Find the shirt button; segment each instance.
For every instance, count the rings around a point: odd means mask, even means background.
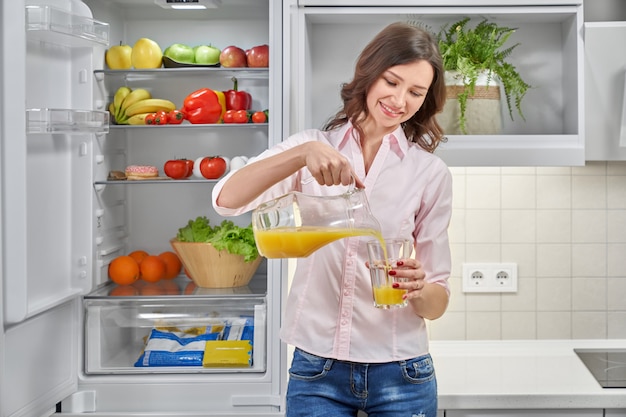
[[[353,263],[353,262],[351,259],[347,261],[348,266],[349,265],[352,265]]]
[[[349,290],[345,290],[344,292],[344,296],[348,296],[350,295],[350,291]]]
[[[348,320],[342,320],[341,323],[342,326],[346,326],[348,322],[346,321]]]

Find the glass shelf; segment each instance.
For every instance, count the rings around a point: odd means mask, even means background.
[[[108,46],[109,42],[109,25],[86,17],[76,15],[48,6],[26,6],[26,28],[29,40],[37,40],[45,42],[70,46],[93,46],[94,43]]]
[[[126,82],[135,81],[144,81],[148,80],[161,79],[165,77],[188,77],[195,76],[204,77],[211,75],[230,79],[233,76],[239,79],[258,79],[265,80],[269,79],[269,68],[235,68],[213,67],[196,67],[174,68],[163,68],[153,69],[140,69],[118,70],[102,69],[94,71],[96,78],[102,80],[106,76],[107,79],[122,80]]]
[[[269,123],[230,123],[226,124],[222,123],[206,124],[192,124],[184,121],[182,124],[149,125],[110,125],[110,129],[146,129],[144,128],[153,129],[179,129],[210,128],[226,129],[235,128],[251,128],[255,129],[259,128],[263,128],[267,129]]]
[[[28,134],[39,133],[108,133],[109,129],[109,113],[104,111],[81,110],[59,109],[27,109],[26,114],[26,130]]]
[[[233,298],[254,299],[267,296],[267,280],[265,275],[259,273],[255,275],[248,285],[239,287],[227,288],[207,288],[199,287],[190,279],[182,275],[172,280],[163,280],[158,283],[147,283],[141,280],[132,285],[122,286],[109,282],[84,297],[88,300],[100,300],[106,302],[130,300],[140,301],[170,299],[178,300],[182,298],[199,298],[207,300],[212,299],[228,300]]]
[[[120,185],[151,184],[200,184],[215,183],[219,180],[203,179],[182,179],[176,180],[171,178],[165,177],[158,177],[158,179],[152,179],[130,180],[123,179],[117,180],[109,180],[95,181],[94,184],[97,185]]]

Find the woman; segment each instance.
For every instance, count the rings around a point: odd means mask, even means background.
[[[363,50],[357,62],[353,80],[342,87],[343,109],[321,130],[312,129],[295,134],[262,154],[251,163],[221,180],[213,190],[213,206],[221,215],[238,215],[256,207],[261,203],[295,190],[314,195],[335,195],[344,192],[354,178],[357,187],[364,187],[373,214],[380,222],[383,236],[410,238],[414,243],[416,259],[403,259],[403,266],[389,273],[409,279],[397,286],[408,290],[409,308],[382,311],[373,307],[371,284],[367,264],[366,238],[358,237],[343,239],[327,245],[306,258],[298,259],[281,331],[281,339],[296,347],[292,361],[287,396],[287,416],[355,416],[358,410],[364,410],[370,417],[435,416],[437,408],[436,380],[430,355],[425,320],[439,318],[448,306],[450,259],[447,230],[451,212],[451,175],[444,163],[432,153],[443,138],[434,116],[442,110],[445,98],[442,63],[436,41],[430,33],[408,24],[394,23],[382,30]]]

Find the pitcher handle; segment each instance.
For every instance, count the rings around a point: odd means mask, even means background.
[[[348,193],[352,193],[355,191],[356,187],[356,179],[354,173],[350,173],[352,174],[350,176],[351,180],[348,186]]]

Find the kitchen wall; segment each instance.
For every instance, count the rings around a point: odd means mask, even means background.
[[[448,312],[441,318],[428,324],[432,340],[519,339],[563,339],[580,338],[603,339],[626,338],[626,162],[589,162],[585,167],[451,168],[454,176],[454,212],[449,231],[453,256],[452,293]],[[463,293],[461,286],[462,262],[516,262],[518,266],[518,293]],[[585,21],[626,21],[626,3],[622,0],[584,0]]]
[[[454,179],[454,211],[449,231],[453,256],[452,293],[448,310],[442,318],[429,323],[431,338],[435,340],[514,339],[626,338],[626,162],[592,162],[583,167],[482,167],[451,168]],[[516,262],[518,266],[518,293],[463,293],[461,286],[462,262]]]

